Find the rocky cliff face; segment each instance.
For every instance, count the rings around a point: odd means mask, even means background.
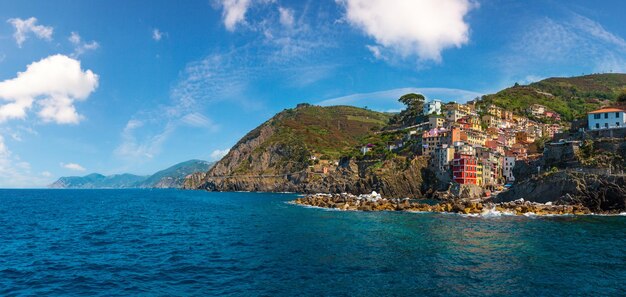
[[[343,193],[364,194],[376,191],[387,197],[422,197],[428,193],[427,181],[432,178],[432,173],[428,170],[426,157],[419,157],[409,162],[408,166],[399,160],[388,160],[375,169],[364,162],[359,162],[349,159],[343,159],[338,166],[326,174],[314,173],[305,171],[293,174],[259,177],[261,176],[236,176],[224,177],[206,176],[198,188],[206,189],[212,191],[250,191],[273,192],[322,193]],[[194,185],[190,180],[189,184]]]
[[[185,179],[182,186],[183,189],[198,189],[202,183],[203,179],[205,178],[207,173],[205,172],[196,172],[185,177]]]
[[[359,140],[386,124],[387,115],[352,107],[320,107],[306,106],[291,110],[284,111],[244,136],[230,151],[227,155],[212,168],[200,182],[188,181],[189,186],[215,191],[251,191],[311,193],[322,192],[338,193],[345,192],[357,194],[370,192],[374,190],[390,197],[423,196],[425,181],[430,178],[426,158],[420,157],[408,161],[402,157],[391,158],[386,160],[363,160],[359,161],[352,157],[344,157],[337,160],[338,166],[331,163],[327,166],[328,172],[312,172],[309,166],[315,163],[309,159],[314,155],[340,156],[360,143]]]
[[[498,195],[495,200],[499,202],[505,202],[523,198],[528,201],[543,203],[551,201],[567,204],[581,204],[596,212],[617,212],[626,210],[626,175],[621,174],[626,166],[626,140],[618,138],[583,139],[578,142],[561,143],[547,146],[541,159],[529,163],[523,162],[517,162],[514,168],[514,174],[517,181],[511,189]],[[537,167],[541,169],[542,173],[537,175]]]
[[[611,175],[587,173],[571,171],[562,171],[524,180],[517,184],[511,189],[498,195],[495,200],[497,202],[507,202],[522,198],[528,201],[534,202],[545,203],[550,201],[555,202],[560,202],[564,204],[581,204],[596,212],[620,212],[626,210],[626,176],[620,175]]]

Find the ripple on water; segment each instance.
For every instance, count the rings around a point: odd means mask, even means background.
[[[600,287],[604,295],[622,295],[626,290],[626,213],[619,216],[560,217],[521,217],[489,212],[477,217],[448,214],[398,213],[365,213],[353,211],[324,211],[287,204],[296,196],[288,194],[226,193],[156,190],[84,191],[0,190],[0,295],[135,295],[292,296],[296,295],[327,296],[505,295],[512,296],[561,295],[595,295]]]

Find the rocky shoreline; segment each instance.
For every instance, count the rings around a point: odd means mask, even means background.
[[[552,204],[551,202],[543,203],[545,204],[526,201],[522,199],[510,202],[495,203],[486,201],[481,202],[473,200],[456,200],[444,201],[433,205],[424,203],[414,202],[407,198],[403,199],[386,199],[375,193],[368,195],[362,195],[358,196],[346,193],[338,194],[313,194],[298,198],[294,202],[294,204],[341,210],[364,211],[394,211],[427,212],[454,213],[470,215],[475,214],[475,215],[486,214],[492,212],[497,212],[514,215],[535,215],[539,216],[554,215],[585,215],[594,214],[590,209],[581,204],[565,205]]]

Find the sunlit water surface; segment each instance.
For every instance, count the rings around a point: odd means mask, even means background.
[[[506,216],[486,218],[444,214],[378,212],[374,213],[330,211],[287,204],[296,195],[163,190],[0,190],[0,295],[100,295],[105,296],[128,295],[311,296],[413,296],[428,295],[445,296],[478,295],[508,296],[567,295],[626,295],[626,216],[596,216],[535,218]]]

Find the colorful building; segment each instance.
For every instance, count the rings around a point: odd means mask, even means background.
[[[477,184],[477,160],[474,154],[474,150],[469,146],[463,146],[454,154],[454,158],[452,162],[453,172],[453,180],[460,184]]]

